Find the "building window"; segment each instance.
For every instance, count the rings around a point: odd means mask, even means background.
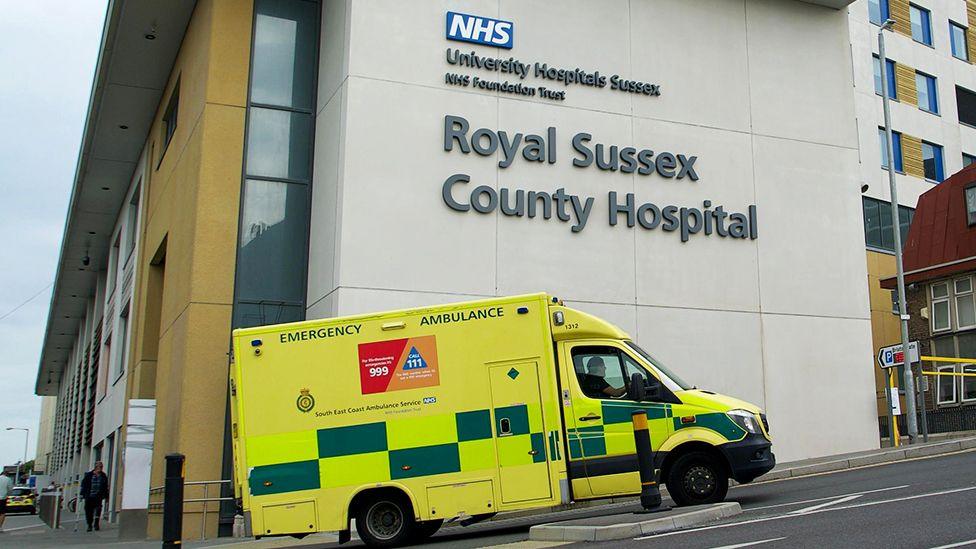
[[[950,404],[956,401],[956,390],[955,376],[939,375],[937,385],[937,400],[938,404]],[[955,372],[954,366],[939,366],[937,369],[938,372]]]
[[[120,314],[117,332],[118,345],[116,346],[119,352],[116,358],[115,380],[119,379],[123,374],[125,369],[125,358],[128,348],[128,341],[127,334],[129,315],[129,305],[127,304]]]
[[[126,256],[125,265],[128,265],[134,252],[137,238],[137,225],[140,187],[138,186],[134,189],[127,208],[126,231]]]
[[[890,59],[886,59],[886,72],[888,92],[889,98],[893,99],[897,99],[897,90],[895,74],[895,63]],[[874,82],[876,94],[882,95],[881,65],[879,57],[876,54],[873,59]]]
[[[931,46],[932,42],[930,14],[929,10],[912,4],[910,7],[910,15],[912,36],[915,41]]]
[[[931,180],[941,183],[944,179],[943,150],[942,146],[928,142],[922,141],[922,154],[925,178]]]
[[[969,374],[974,374],[974,376],[963,376],[961,384],[962,386],[962,401],[967,402],[976,400],[976,373],[976,365],[970,364],[962,365],[962,373]]]
[[[163,143],[160,158],[160,164],[168,148],[177,127],[179,106],[180,79],[178,78],[164,112],[162,122],[162,129],[163,133],[162,140]]]
[[[954,280],[954,287],[956,307],[956,313],[957,329],[962,329],[976,327],[976,304],[974,301],[972,278],[965,278]]]
[[[976,185],[971,185],[965,189],[965,198],[966,204],[968,225],[972,226],[976,225]]]
[[[962,87],[956,86],[956,91],[957,107],[959,122],[965,124],[976,127],[976,93]]]
[[[968,61],[968,45],[966,33],[967,29],[951,21],[949,23],[950,33],[951,51],[953,56],[964,61]]]
[[[963,167],[967,167],[975,161],[976,161],[976,156],[971,155],[966,153],[962,153],[962,155]]]
[[[931,285],[931,319],[933,332],[945,331],[950,329],[949,302],[949,289],[948,282],[942,282]]]
[[[936,78],[920,72],[916,72],[916,84],[918,105],[920,109],[935,114],[939,113],[938,95],[937,92]]]
[[[111,295],[114,290],[116,283],[120,253],[121,253],[120,244],[121,234],[115,236],[114,243],[110,251],[109,260],[109,266],[106,277],[106,296]]]
[[[863,214],[865,227],[865,241],[867,247],[884,251],[894,252],[894,234],[892,230],[893,222],[890,203],[867,197],[862,197]],[[915,210],[904,206],[899,206],[900,233],[903,247],[907,239],[908,230]]]
[[[901,136],[900,132],[892,131],[892,148],[894,155],[894,167],[896,172],[903,172],[903,164],[901,140]],[[888,169],[889,162],[888,159],[886,141],[886,133],[884,128],[879,128],[879,137],[881,157],[881,168]]]
[[[869,18],[872,23],[879,26],[890,17],[888,0],[868,0],[869,12]]]
[[[321,21],[319,3],[300,0],[255,0],[254,17],[244,170],[232,325],[236,328],[302,320],[305,313],[308,261],[309,211],[312,176],[312,147],[315,122],[316,79]]]

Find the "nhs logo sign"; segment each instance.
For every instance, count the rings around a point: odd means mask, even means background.
[[[446,35],[447,39],[510,49],[513,47],[514,26],[512,22],[448,11],[446,15]]]

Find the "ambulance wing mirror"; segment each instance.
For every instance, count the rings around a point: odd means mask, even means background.
[[[645,396],[645,400],[655,402],[660,402],[662,397],[662,383],[656,378],[651,375],[644,390]]]
[[[644,376],[640,373],[634,372],[631,377],[628,389],[628,399],[637,402],[639,402],[646,400],[646,389]]]

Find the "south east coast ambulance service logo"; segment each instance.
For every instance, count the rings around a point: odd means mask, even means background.
[[[300,394],[296,401],[296,405],[299,411],[306,413],[311,411],[315,405],[315,398],[310,394],[310,390],[306,388],[300,389]]]

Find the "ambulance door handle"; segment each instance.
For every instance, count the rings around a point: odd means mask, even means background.
[[[592,414],[592,413],[582,417],[577,418],[581,421],[593,421],[601,419],[601,415]]]
[[[532,450],[528,452],[528,454],[534,456],[538,454],[539,453],[538,450]]]

